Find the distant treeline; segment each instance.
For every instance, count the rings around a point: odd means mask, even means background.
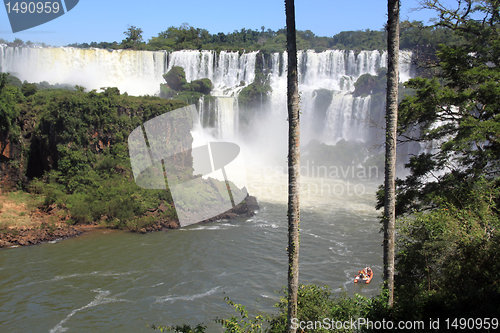
[[[179,27],[171,27],[145,42],[142,36],[143,30],[133,25],[124,32],[126,38],[120,42],[107,42],[75,43],[67,46],[82,48],[127,49],[142,50],[161,50],[174,51],[183,49],[244,51],[281,52],[286,49],[286,29],[272,30],[262,26],[260,30],[243,29],[228,33],[211,34],[206,29],[196,28],[185,23]],[[355,31],[343,31],[331,37],[322,37],[315,35],[311,30],[297,31],[297,39],[298,49],[313,49],[319,52],[329,49],[345,49],[358,51],[363,50],[386,50],[386,30],[382,29],[377,31],[368,29]],[[448,29],[440,27],[427,27],[420,21],[402,21],[401,26],[401,32],[400,49],[419,50],[434,53],[439,44],[458,43],[457,37],[451,33]]]

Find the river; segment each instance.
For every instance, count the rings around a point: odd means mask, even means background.
[[[279,292],[286,283],[287,260],[286,175],[264,169],[254,168],[249,174],[249,191],[259,198],[260,209],[254,217],[194,225],[181,229],[142,235],[121,231],[105,230],[54,243],[0,250],[0,326],[3,332],[149,332],[148,324],[164,325],[205,323],[211,332],[221,331],[220,326],[212,321],[217,317],[227,317],[236,313],[223,301],[226,296],[235,302],[245,305],[251,314],[278,312],[273,306],[283,294]],[[307,284],[328,285],[335,291],[345,288],[349,293],[357,292],[369,296],[378,293],[382,274],[382,237],[374,203],[375,184],[359,182],[355,184],[335,179],[303,177],[301,218],[300,283]],[[370,285],[356,285],[352,282],[354,274],[367,264],[374,268],[375,276]]]

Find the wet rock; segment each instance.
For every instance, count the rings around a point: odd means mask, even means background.
[[[174,220],[172,220],[168,222],[165,226],[166,228],[171,229],[178,229],[180,226],[179,222]]]
[[[70,227],[61,226],[57,229],[53,226],[42,225],[41,228],[34,229],[32,228],[23,228],[15,230],[6,231],[0,234],[0,248],[5,247],[9,247],[15,245],[25,246],[34,245],[56,240],[74,237],[83,234],[83,226],[82,229],[78,229],[72,226]]]
[[[11,243],[7,241],[0,240],[0,248],[13,246],[14,244]]]

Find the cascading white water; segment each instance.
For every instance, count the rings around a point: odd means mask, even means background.
[[[200,125],[202,126],[204,125],[205,107],[205,100],[204,96],[201,96],[198,102],[198,114],[199,112]]]
[[[238,124],[238,106],[236,97],[243,88],[253,82],[255,77],[255,65],[257,52],[243,53],[222,51],[217,54],[215,51],[200,51],[184,50],[171,53],[169,56],[167,71],[176,66],[182,67],[186,74],[186,79],[188,82],[199,79],[208,78],[212,81],[214,88],[212,95],[217,96],[215,109],[217,122],[216,127],[219,139],[224,139],[233,138],[237,132]],[[205,105],[198,105],[201,120],[203,120]]]
[[[331,50],[320,53],[316,53],[312,49],[304,52],[299,52],[298,56],[298,60],[300,83],[306,86],[314,86],[336,91],[348,91],[351,83],[351,77],[347,73],[348,69],[345,62],[345,51],[337,50]],[[285,72],[282,76],[286,76]],[[350,82],[345,82],[347,80]]]
[[[387,66],[387,52],[371,51],[362,51],[356,55],[354,51],[330,50],[319,53],[309,50],[298,52],[299,86],[301,93],[301,106],[303,125],[306,129],[315,127],[303,122],[314,121],[314,100],[317,89],[326,89],[332,91],[333,99],[327,110],[325,125],[322,137],[318,137],[317,133],[310,131],[302,132],[303,142],[307,143],[311,139],[317,139],[332,144],[341,139],[365,141],[369,139],[367,131],[371,99],[370,97],[353,97],[354,84],[361,75],[366,74],[376,75],[379,68]],[[287,55],[285,51],[282,57],[278,54],[272,55],[269,79],[273,92],[271,96],[271,112],[280,115],[286,115],[286,81]],[[411,76],[411,51],[400,51],[400,82],[406,82]],[[281,124],[286,127],[286,122]]]
[[[412,53],[410,52],[406,52],[402,51],[404,52],[400,52],[399,63],[400,61],[399,70],[399,81],[401,82],[405,82],[412,78],[411,65],[411,61]],[[387,57],[385,57],[383,64],[387,64]]]
[[[100,49],[79,49],[66,47],[58,48],[33,48],[0,46],[0,71],[9,72],[19,77],[22,81],[35,82],[47,81],[52,84],[58,83],[83,86],[89,90],[104,87],[118,87],[120,91],[135,95],[154,94],[159,91],[159,84],[163,82],[164,67],[166,54],[162,51],[139,51],[119,50],[111,51]]]
[[[199,79],[208,78],[212,81],[214,88],[212,95],[219,96],[236,96],[243,87],[253,82],[255,77],[255,65],[257,52],[244,53],[241,55],[237,52],[232,52],[222,51],[218,54],[214,51],[202,51],[184,50],[173,52],[169,55],[168,65],[165,72],[167,72],[174,66],[178,66],[183,68],[186,74],[186,79],[188,82]]]
[[[210,78],[213,83],[214,75],[214,67],[215,55],[213,51],[200,51],[183,50],[170,53],[168,59],[168,65],[165,72],[171,70],[175,65],[183,68],[186,75],[186,79],[188,82],[203,78]]]
[[[212,95],[218,97],[216,104],[217,113],[214,126],[221,138],[233,137],[238,131],[238,108],[237,97],[240,91],[254,81],[257,56],[258,52],[246,53],[184,50],[169,53],[164,51],[143,51],[61,48],[41,48],[9,47],[3,43],[0,47],[0,71],[12,73],[24,81],[35,82],[47,81],[52,84],[61,83],[84,86],[87,90],[113,86],[132,95],[153,94],[159,92],[159,84],[164,82],[162,75],[175,66],[183,67],[188,81],[204,78],[209,78],[214,84]],[[357,54],[353,51],[329,50],[319,53],[309,50],[298,52],[299,82],[304,123],[305,128],[313,128],[306,123],[314,121],[314,98],[318,89],[326,89],[332,92],[333,98],[326,115],[324,132],[321,138],[311,131],[303,132],[304,142],[313,137],[332,144],[340,139],[352,139],[367,140],[365,129],[369,111],[370,97],[353,97],[354,84],[359,77],[366,73],[376,75],[378,69],[387,65],[387,52],[371,51],[362,51]],[[287,52],[271,54],[265,62],[270,64],[269,68],[263,67],[272,89],[268,113],[274,115],[282,121],[276,126],[286,126],[286,86]],[[400,81],[404,82],[411,77],[410,66],[411,52],[400,51]],[[206,114],[207,104],[199,111],[202,123],[207,124]]]
[[[238,127],[238,105],[236,99],[232,97],[218,97],[216,100],[216,107],[218,138],[222,140],[230,141],[234,140],[237,133]]]

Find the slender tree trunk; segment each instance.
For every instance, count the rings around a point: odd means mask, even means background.
[[[299,233],[300,211],[299,207],[300,153],[299,99],[298,84],[297,61],[296,38],[294,0],[285,0],[286,14],[287,38],[288,64],[287,98],[289,129],[289,144],[288,165],[289,185],[288,192],[289,196],[288,201],[288,256],[289,260],[288,271],[288,332],[294,333],[297,331],[292,326],[292,319],[297,317],[297,300],[299,268]]]
[[[386,146],[385,169],[385,192],[384,223],[384,280],[386,281],[389,292],[389,296],[388,305],[392,308],[394,300],[395,244],[395,185],[397,128],[399,68],[399,16],[400,0],[388,0],[388,61],[387,84],[386,117]]]

